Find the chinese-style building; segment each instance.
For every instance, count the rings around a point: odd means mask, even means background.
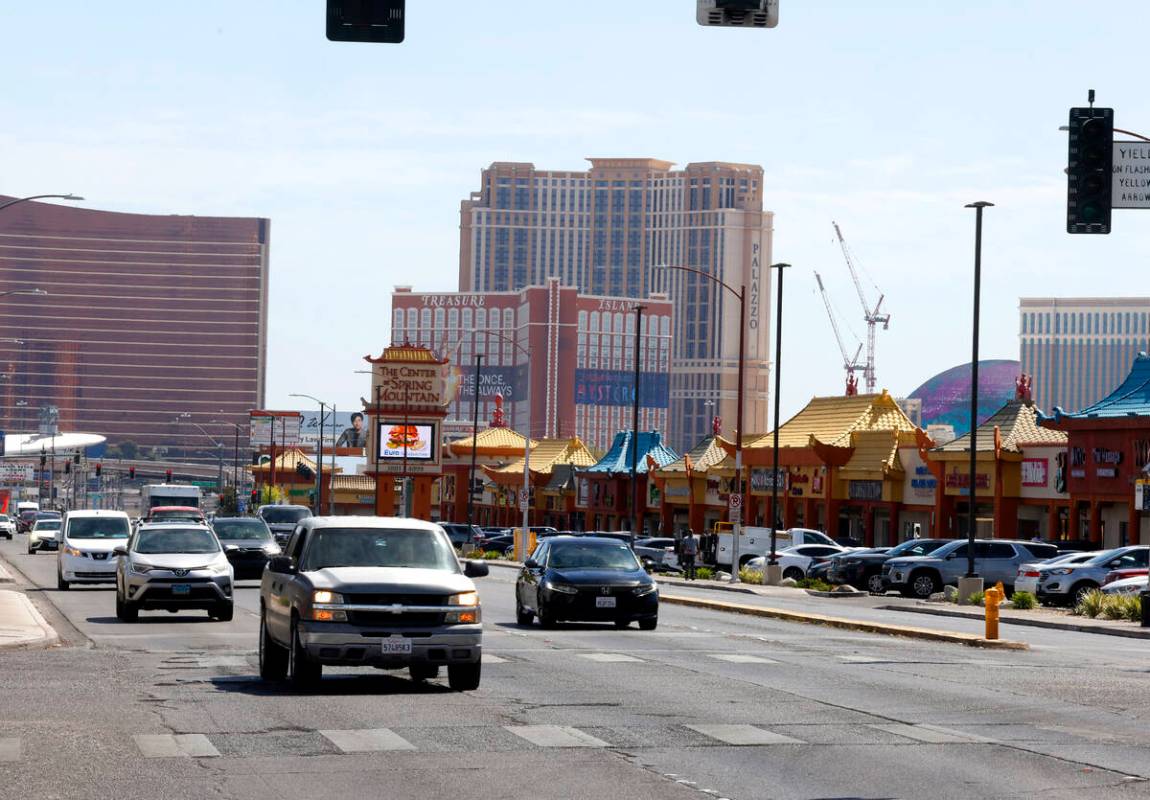
[[[489,426],[475,435],[453,441],[447,445],[439,493],[440,517],[443,521],[466,522],[468,518],[468,498],[467,493],[473,452],[476,465],[472,512],[472,524],[491,526],[511,526],[521,523],[521,515],[518,519],[517,488],[522,488],[522,481],[515,487],[499,483],[486,476],[484,469],[489,467],[500,468],[522,459],[529,444],[523,435],[505,425],[502,409],[502,398],[498,396],[492,421]],[[529,446],[534,450],[538,443],[532,439]]]
[[[583,514],[576,510],[576,486],[574,478],[576,470],[594,465],[598,460],[597,455],[576,437],[571,439],[542,439],[531,448],[529,470],[530,475],[529,524],[551,526],[561,530],[583,530]],[[488,478],[511,496],[523,489],[525,460],[521,456],[505,466],[484,466],[483,471]],[[521,524],[521,511],[516,523]]]
[[[636,510],[636,535],[655,534],[659,516],[647,513],[648,473],[679,459],[678,453],[663,443],[661,436],[657,431],[639,431],[633,447],[632,430],[618,432],[610,449],[597,463],[577,471],[577,507],[584,510],[585,530],[604,531],[624,530],[632,518],[632,498],[631,471],[633,450],[635,454],[636,477],[640,507]]]
[[[316,486],[316,462],[297,447],[290,447],[286,449],[280,449],[274,457],[265,462],[247,467],[252,473],[255,490],[260,491],[267,486],[274,486],[283,493],[282,503],[311,506]],[[323,508],[327,508],[331,482],[330,466],[325,465],[322,477]]]
[[[1136,481],[1146,478],[1150,462],[1150,355],[1139,353],[1123,383],[1105,398],[1075,413],[1068,413],[1056,407],[1051,416],[1040,416],[1040,424],[1045,428],[1067,434],[1065,480],[1069,498],[1068,539],[1083,539],[1106,548],[1129,544],[1150,542],[1150,520],[1134,505]]]
[[[734,446],[721,437],[716,429],[712,435],[705,438],[680,458],[652,472],[648,495],[648,507],[660,514],[661,528],[665,535],[685,530],[700,532],[713,530],[717,522],[727,519],[728,499],[734,485],[734,460],[726,448]]]

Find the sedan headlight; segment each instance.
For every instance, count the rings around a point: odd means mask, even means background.
[[[130,571],[136,574],[147,574],[155,568],[151,565],[129,559],[128,564]]]
[[[68,545],[64,545],[61,549],[64,554],[73,556],[78,557],[82,557],[85,553],[77,548]]]
[[[558,593],[574,595],[578,591],[576,587],[547,580],[543,582],[542,587],[546,590]]]
[[[225,563],[217,563],[209,566],[208,571],[216,575],[224,575],[232,573],[229,563],[223,562]]]
[[[1062,576],[1072,574],[1073,569],[1069,568],[1059,568],[1046,571],[1047,575],[1056,576]]]
[[[635,587],[632,591],[635,596],[645,596],[653,593],[657,591],[656,585],[652,583],[653,584],[646,584]]]

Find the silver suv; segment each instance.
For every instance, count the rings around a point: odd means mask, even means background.
[[[950,542],[924,556],[892,558],[885,562],[882,573],[883,584],[886,589],[895,589],[908,596],[924,598],[941,591],[944,585],[956,585],[959,578],[966,574],[968,563],[968,543],[966,539]],[[1058,550],[1054,545],[1035,542],[999,540],[975,540],[974,561],[976,573],[984,579],[985,585],[990,586],[1001,581],[1008,590],[1012,589],[1020,565],[1030,562],[1055,556]]]
[[[114,553],[119,556],[116,577],[116,617],[128,622],[137,620],[140,609],[162,609],[174,612],[183,609],[204,609],[216,620],[227,621],[233,619],[233,569],[218,539],[207,525],[171,522],[167,523],[142,523],[125,546],[116,547]]]
[[[1117,569],[1146,568],[1150,559],[1150,546],[1129,546],[1101,552],[1090,560],[1077,564],[1061,563],[1040,567],[1036,594],[1039,601],[1045,604],[1074,604],[1087,592],[1101,587],[1108,572]]]

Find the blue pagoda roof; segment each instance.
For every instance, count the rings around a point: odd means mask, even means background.
[[[1056,406],[1051,416],[1040,416],[1040,421],[1051,420],[1056,423],[1061,419],[1116,418],[1135,416],[1150,416],[1150,355],[1141,351],[1135,359],[1130,372],[1121,385],[1105,398],[1077,412],[1067,412]]]
[[[586,473],[603,473],[607,474],[630,473],[631,469],[632,441],[632,431],[622,431],[617,433],[610,449],[597,463],[580,471]],[[647,459],[648,455],[661,467],[678,460],[679,456],[673,449],[663,444],[660,435],[657,431],[644,432],[640,431],[637,440],[637,451],[638,462],[636,466],[636,472],[644,475],[647,471]]]

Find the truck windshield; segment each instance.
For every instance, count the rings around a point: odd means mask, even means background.
[[[129,523],[125,517],[80,517],[69,519],[67,533],[68,539],[112,539],[127,538],[129,534]]]
[[[432,531],[413,529],[357,528],[317,528],[312,533],[300,569],[304,571],[313,571],[333,567],[385,567],[418,568],[459,571],[452,547],[445,538]]]

